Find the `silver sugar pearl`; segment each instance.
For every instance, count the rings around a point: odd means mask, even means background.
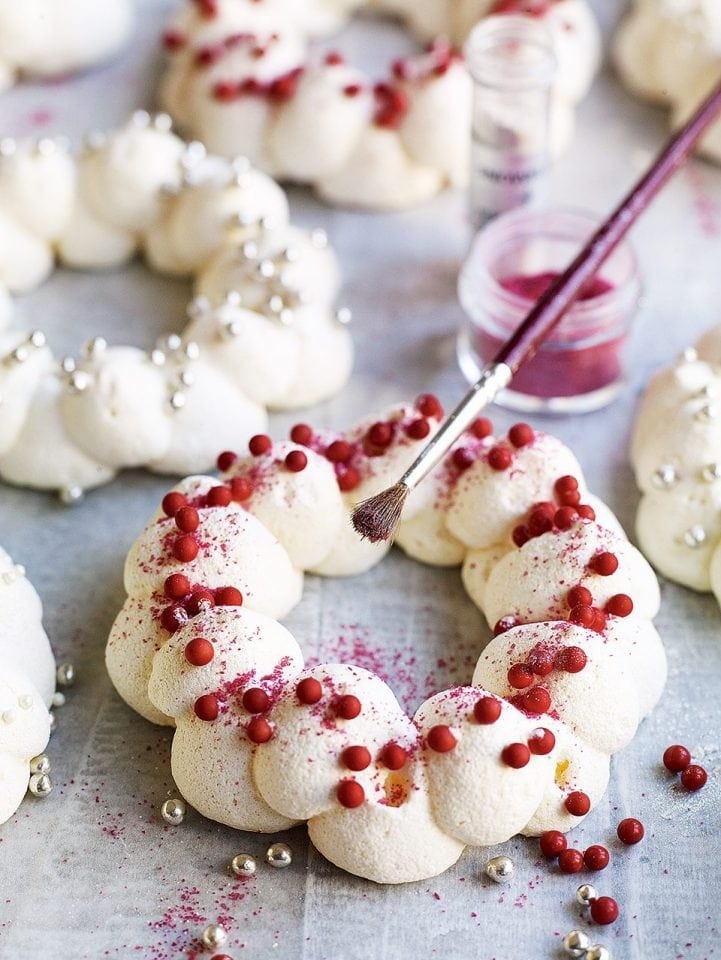
[[[17,142],[12,138],[8,137],[0,138],[0,158],[8,158],[14,155],[17,149]]]
[[[269,298],[267,305],[270,312],[276,314],[280,314],[284,307],[284,302],[282,296],[275,294]]]
[[[276,273],[276,267],[273,261],[269,259],[265,259],[260,261],[257,267],[257,270],[260,276],[265,279],[270,279],[274,277]]]
[[[240,853],[234,857],[231,863],[231,870],[237,876],[245,878],[253,876],[256,871],[256,862],[254,857],[246,853]]]
[[[51,735],[55,733],[58,727],[58,723],[57,716],[52,710],[49,714],[50,718],[50,727],[49,727]]]
[[[279,315],[279,319],[282,325],[287,326],[292,326],[294,322],[295,317],[293,311],[289,308],[286,307],[281,310]]]
[[[173,826],[178,826],[183,822],[186,814],[186,805],[182,799],[173,798],[165,801],[161,807],[161,816],[167,823]]]
[[[151,363],[155,366],[160,367],[165,365],[166,361],[166,357],[165,352],[158,348],[156,348],[151,351],[150,356]]]
[[[224,300],[224,304],[229,307],[239,307],[241,304],[241,295],[239,291],[235,290],[230,290],[225,293]]]
[[[712,463],[705,466],[702,471],[702,479],[706,482],[711,483],[721,479],[721,463]]]
[[[584,960],[611,960],[611,955],[609,950],[603,945],[598,944],[590,947],[586,952]]]
[[[87,132],[83,139],[83,147],[86,152],[96,152],[103,148],[107,141],[107,137],[105,133],[98,130]]]
[[[180,382],[184,387],[188,387],[192,386],[195,382],[196,378],[194,373],[188,369],[183,369],[180,373],[179,378]]]
[[[70,356],[65,356],[60,362],[60,367],[63,373],[69,374],[75,371],[77,366],[76,362],[74,358]]]
[[[511,879],[514,873],[514,865],[512,860],[508,857],[504,855],[500,855],[487,860],[484,871],[487,877],[497,883],[504,883]]]
[[[90,358],[96,356],[106,350],[108,346],[107,341],[101,336],[97,336],[88,340],[83,346],[82,351],[85,357]]]
[[[37,774],[41,775],[49,773],[51,768],[51,762],[49,758],[46,754],[41,754],[32,758],[29,765],[31,774],[33,775]]]
[[[78,503],[84,498],[84,492],[83,488],[75,484],[71,484],[61,488],[58,493],[59,499],[62,504],[70,506]]]
[[[261,231],[268,232],[272,232],[277,228],[278,224],[274,218],[270,216],[265,216],[260,219],[259,224]]]
[[[73,393],[81,393],[88,389],[91,384],[91,377],[85,370],[74,370],[69,376],[67,381],[68,389]]]
[[[47,157],[53,156],[57,152],[58,146],[54,140],[50,138],[41,138],[34,144],[34,151],[38,156]]]
[[[335,316],[336,322],[344,326],[346,326],[350,324],[352,320],[352,311],[347,307],[341,307],[336,312]]]
[[[167,336],[165,341],[167,345],[168,350],[172,352],[179,350],[182,345],[182,341],[181,337],[177,334],[171,334]]]
[[[697,524],[687,530],[683,535],[683,541],[685,545],[692,549],[696,549],[705,543],[707,537],[705,529],[701,525]]]
[[[289,246],[282,251],[282,256],[284,260],[288,263],[293,263],[298,261],[300,256],[300,251],[295,247]]]
[[[591,902],[597,899],[598,895],[596,889],[590,884],[583,883],[577,888],[576,895],[576,900],[583,906],[589,906]]]
[[[181,166],[187,169],[196,166],[206,155],[206,147],[199,141],[191,141],[186,146],[180,159]]]
[[[196,341],[189,341],[185,344],[184,353],[187,359],[192,360],[197,360],[200,355],[200,347]]]
[[[11,708],[6,710],[0,715],[0,719],[4,724],[10,725],[14,723],[17,719],[17,712]]]
[[[137,110],[132,114],[131,119],[132,125],[140,129],[148,127],[151,122],[150,114],[144,110]]]
[[[587,934],[579,930],[572,930],[564,937],[563,944],[563,948],[567,955],[577,958],[583,957],[590,944],[590,940]]]
[[[242,333],[242,325],[237,321],[232,321],[223,325],[223,335],[229,339],[237,337]]]
[[[694,362],[698,360],[698,353],[694,348],[690,347],[683,350],[679,355],[678,359],[679,363],[685,362],[690,363]]]
[[[200,295],[193,298],[188,305],[186,311],[190,319],[197,319],[207,313],[210,308],[208,297]]]
[[[172,127],[172,118],[166,113],[161,113],[154,115],[152,122],[154,128],[160,132],[167,133],[171,131]]]
[[[170,397],[169,404],[174,411],[179,411],[185,406],[186,400],[185,394],[180,391],[174,391]]]
[[[46,343],[46,337],[43,331],[39,330],[34,330],[28,335],[27,340],[29,344],[37,349],[44,347]]]
[[[65,695],[61,691],[57,691],[53,694],[52,701],[52,706],[56,708],[61,707],[65,705],[66,701]]]
[[[27,710],[31,709],[34,703],[34,697],[30,694],[23,694],[18,699],[18,703],[22,710]]]
[[[242,244],[240,251],[243,257],[250,260],[253,260],[257,258],[259,254],[259,248],[257,243],[251,239]]]
[[[328,238],[326,232],[320,228],[316,228],[311,233],[311,244],[318,249],[324,249],[328,244]]]
[[[704,423],[708,423],[718,418],[718,407],[714,404],[710,404],[705,404],[694,414],[694,418],[697,422]]]
[[[223,945],[227,939],[227,934],[222,925],[215,923],[210,923],[203,931],[201,938],[204,946],[211,950],[215,949]]]
[[[290,847],[284,843],[279,842],[271,845],[266,852],[266,860],[269,865],[275,868],[285,868],[291,865],[292,861],[292,851]]]
[[[651,478],[652,485],[659,490],[673,486],[678,480],[678,475],[674,466],[670,464],[663,464],[655,470]]]
[[[19,363],[24,363],[28,359],[29,353],[28,349],[26,345],[20,345],[14,349],[11,354],[11,358],[14,362]]]
[[[32,795],[41,799],[46,797],[51,793],[53,786],[51,779],[47,774],[36,773],[31,775],[29,782],[28,789]]]

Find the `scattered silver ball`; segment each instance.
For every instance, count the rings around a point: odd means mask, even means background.
[[[697,422],[704,423],[708,423],[716,419],[717,419],[719,411],[717,406],[709,403],[710,404],[705,404],[694,414],[694,418]]]
[[[49,774],[51,767],[51,762],[48,756],[44,754],[40,754],[30,760],[30,774]]]
[[[335,316],[336,322],[343,326],[349,325],[352,321],[352,311],[347,307],[340,307],[336,312]]]
[[[82,501],[84,494],[83,488],[75,484],[71,484],[61,488],[58,492],[59,499],[62,504],[68,506],[74,505]]]
[[[227,939],[227,933],[221,924],[214,923],[210,923],[204,930],[201,938],[204,946],[211,950],[221,946]]]
[[[256,871],[256,862],[254,857],[246,853],[240,853],[234,857],[231,863],[232,872],[237,876],[247,878],[253,876]]]
[[[611,960],[611,955],[609,950],[603,945],[598,944],[590,947],[586,952],[584,960]]]
[[[707,537],[705,529],[700,525],[696,524],[686,531],[683,535],[683,541],[685,545],[692,549],[695,549],[703,545]]]
[[[173,411],[179,411],[185,406],[186,400],[185,394],[180,391],[175,391],[170,395],[169,403]]]
[[[49,714],[50,718],[50,733],[51,735],[55,733],[58,727],[58,723],[57,716],[52,710]]]
[[[514,865],[512,860],[508,857],[503,855],[499,855],[488,860],[485,866],[485,875],[497,883],[504,883],[511,879],[514,873]]]
[[[65,688],[72,686],[74,684],[76,675],[74,665],[69,662],[64,662],[58,666],[56,673],[56,681],[58,686]]]
[[[46,337],[43,331],[39,330],[34,330],[27,337],[28,342],[34,347],[39,349],[46,345]]]
[[[705,466],[702,471],[702,479],[706,482],[712,483],[721,478],[721,463],[712,463]]]
[[[563,948],[567,955],[577,958],[583,957],[590,945],[590,940],[587,934],[578,930],[572,930],[564,937],[563,944]]]
[[[271,845],[266,852],[266,860],[269,865],[276,868],[285,868],[291,865],[292,861],[292,851],[290,847],[284,843],[279,842]]]
[[[655,470],[651,478],[652,485],[658,489],[664,489],[672,486],[679,480],[678,475],[674,466],[669,464],[663,464]]]
[[[46,797],[51,793],[53,786],[51,779],[47,774],[36,773],[31,775],[28,788],[31,794],[41,799]]]
[[[57,708],[65,705],[66,701],[65,695],[61,691],[57,691],[53,694],[52,701],[52,706]]]
[[[161,808],[161,816],[169,825],[178,826],[183,822],[186,814],[186,805],[182,799],[172,798],[165,801]]]
[[[596,889],[590,884],[582,884],[577,888],[576,895],[577,902],[584,906],[589,906],[591,902],[597,899],[598,895]]]
[[[683,350],[678,357],[679,363],[685,362],[690,363],[698,361],[698,353],[694,348],[690,347]]]

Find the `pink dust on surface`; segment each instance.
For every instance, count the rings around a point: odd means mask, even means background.
[[[721,235],[721,203],[711,195],[707,188],[706,180],[700,168],[690,164],[686,171],[686,177],[691,189],[693,208],[701,231],[704,236],[711,238],[716,238]]]
[[[33,111],[28,116],[28,122],[31,128],[41,128],[49,125],[55,120],[55,112],[49,108],[45,107],[40,107]]]

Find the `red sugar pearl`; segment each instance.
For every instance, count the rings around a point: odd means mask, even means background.
[[[571,608],[569,615],[569,619],[571,622],[587,628],[591,628],[595,621],[595,611],[593,607],[585,604],[579,604]]]
[[[176,525],[181,532],[186,533],[191,533],[198,529],[200,521],[198,510],[191,506],[183,506],[176,512],[174,517]]]
[[[256,716],[246,725],[246,734],[249,740],[256,744],[261,744],[266,743],[272,739],[273,735],[273,729],[269,722],[262,716]]]
[[[465,447],[461,447],[454,450],[452,456],[453,463],[459,470],[464,471],[471,467],[475,461],[475,453],[469,448]]]
[[[174,633],[183,626],[189,619],[188,614],[184,607],[179,604],[172,604],[164,609],[161,614],[160,619],[161,626],[170,633]]]
[[[488,725],[495,723],[499,718],[502,711],[502,707],[500,701],[490,696],[486,696],[480,698],[475,704],[473,709],[474,717],[479,724]]]
[[[302,445],[308,445],[311,441],[313,437],[313,430],[308,424],[300,423],[293,426],[290,432],[290,438],[292,442]]]
[[[587,661],[587,655],[580,647],[574,646],[568,646],[561,649],[556,656],[554,663],[555,668],[570,673],[577,673],[585,668]]]
[[[557,830],[549,830],[541,834],[539,841],[541,851],[545,857],[552,859],[558,857],[560,853],[567,849],[567,841],[565,835]]]
[[[231,586],[220,587],[215,590],[215,601],[218,606],[239,606],[243,605],[243,596],[240,590]]]
[[[609,851],[602,845],[595,844],[588,847],[584,852],[584,863],[589,870],[595,871],[599,871],[604,869],[608,866],[610,859]]]
[[[353,453],[353,449],[350,443],[344,440],[335,440],[327,448],[325,452],[326,459],[333,463],[343,463],[349,460]]]
[[[550,650],[544,649],[540,647],[535,647],[529,653],[526,662],[536,676],[544,677],[550,674],[554,667],[554,661]]]
[[[182,562],[190,562],[195,559],[199,551],[198,545],[192,534],[183,534],[175,540],[172,549],[173,557]]]
[[[511,427],[508,434],[509,440],[514,447],[519,448],[526,446],[533,442],[535,435],[533,429],[527,423],[518,423]]]
[[[190,591],[190,581],[184,574],[172,574],[165,579],[164,586],[164,595],[170,599],[179,600],[186,596]]]
[[[426,419],[418,419],[410,422],[405,428],[405,432],[408,437],[412,439],[419,440],[424,439],[430,432],[430,425]]]
[[[484,439],[493,433],[493,428],[491,420],[487,418],[478,418],[471,424],[470,431],[476,439]]]
[[[605,607],[605,612],[611,615],[619,617],[627,617],[632,613],[634,605],[632,599],[627,594],[618,594],[611,597],[608,601]]]
[[[572,874],[580,872],[584,866],[584,858],[583,854],[579,849],[568,848],[561,851],[558,856],[558,861],[561,872],[568,874]]]
[[[573,816],[579,817],[584,816],[589,812],[591,806],[589,797],[583,791],[573,791],[566,797],[565,804],[566,810]]]
[[[442,724],[432,727],[429,731],[427,737],[428,746],[435,752],[444,753],[451,751],[457,744],[457,740],[450,727]]]
[[[572,608],[579,606],[591,606],[593,602],[593,598],[590,590],[585,587],[579,585],[570,589],[566,597],[569,607]]]
[[[591,629],[598,633],[602,633],[605,629],[607,624],[607,617],[603,610],[594,609],[594,614],[593,621],[591,625]]]
[[[670,772],[679,773],[686,769],[691,762],[691,755],[687,748],[681,745],[677,744],[668,747],[664,752],[663,757],[663,764]]]
[[[498,636],[517,626],[517,621],[515,617],[511,616],[506,616],[497,621],[493,629],[494,636]]]
[[[577,491],[569,491],[558,495],[557,497],[560,504],[565,507],[570,507],[577,508],[580,503],[580,493]]]
[[[534,730],[528,740],[528,745],[532,754],[540,756],[548,755],[555,748],[556,739],[553,733],[549,730],[545,728],[539,728]]]
[[[250,453],[255,456],[260,456],[269,452],[272,448],[272,441],[269,436],[262,434],[252,436],[248,445]]]
[[[233,477],[230,482],[231,495],[234,501],[239,502],[247,500],[251,495],[253,491],[253,487],[249,480],[243,477]]]
[[[517,525],[512,532],[512,539],[515,545],[520,548],[527,542],[528,542],[531,537],[529,530],[525,525]]]
[[[212,643],[207,639],[200,637],[196,637],[187,644],[185,648],[185,658],[191,665],[200,667],[206,665],[212,661],[214,654],[214,648]]]
[[[601,576],[609,576],[616,572],[618,568],[618,558],[611,552],[605,551],[599,553],[592,557],[588,564],[589,569]]]
[[[597,923],[601,925],[607,925],[612,923],[619,917],[619,908],[617,903],[613,898],[606,896],[602,896],[593,901],[590,906],[590,911],[592,919]]]
[[[538,537],[550,531],[553,527],[553,515],[549,515],[543,508],[534,508],[529,515],[527,526],[530,537]]]
[[[508,447],[499,444],[491,448],[488,452],[487,458],[488,464],[492,469],[500,472],[508,469],[511,465],[513,461],[513,455],[511,451]]]
[[[216,602],[214,593],[210,590],[205,588],[200,588],[192,593],[185,605],[186,610],[191,617],[194,617],[201,613],[213,608]]]
[[[312,677],[308,677],[300,681],[296,688],[296,694],[300,702],[306,705],[311,705],[317,703],[321,698],[323,693],[323,689],[319,681]]]
[[[697,764],[690,764],[686,769],[681,772],[680,780],[684,788],[692,792],[698,791],[706,784],[708,777],[706,770],[701,766]]]
[[[342,761],[347,768],[353,771],[361,771],[366,769],[371,763],[371,755],[369,751],[365,746],[355,745],[345,748],[341,755]]]
[[[308,459],[305,453],[299,450],[293,450],[288,453],[285,459],[285,465],[288,470],[295,473],[301,472],[307,467]]]
[[[248,688],[243,694],[242,699],[242,705],[249,713],[258,714],[266,712],[269,709],[271,701],[266,691],[258,687]]]
[[[432,394],[421,394],[416,400],[415,405],[416,409],[425,417],[432,417],[439,420],[443,415],[443,408],[440,402],[436,396]]]
[[[343,807],[351,809],[357,808],[363,804],[365,800],[365,793],[361,784],[353,780],[342,780],[339,784],[337,790],[337,797],[339,802]]]
[[[373,446],[383,448],[387,447],[391,444],[393,437],[393,430],[391,424],[387,422],[377,422],[370,427],[367,433],[367,438]]]
[[[526,664],[517,663],[510,667],[507,674],[508,682],[514,689],[523,689],[530,686],[534,680],[534,674],[530,667]]]
[[[218,455],[216,463],[217,463],[217,469],[222,472],[228,471],[238,458],[236,453],[232,451],[223,451]]]
[[[233,498],[231,489],[227,486],[223,485],[219,485],[211,488],[208,492],[206,499],[208,507],[223,507],[228,506]]]
[[[390,770],[396,771],[401,769],[406,765],[408,758],[407,751],[398,744],[392,742],[385,745],[381,750],[379,755],[379,759],[382,764]]]
[[[525,767],[530,760],[531,752],[526,744],[518,743],[512,743],[503,748],[501,755],[502,761],[508,766],[515,769],[519,769]]]
[[[596,520],[596,514],[594,509],[590,505],[580,504],[577,508],[577,512],[579,517],[592,521]]]
[[[570,529],[576,521],[578,514],[574,506],[562,506],[554,515],[553,523],[558,530],[565,531]]]
[[[210,958],[210,960],[232,960],[232,959],[229,955],[225,954],[217,954]]]
[[[353,468],[349,467],[337,474],[337,482],[339,489],[343,492],[349,492],[355,489],[360,483],[360,474]]]
[[[199,719],[207,722],[211,722],[217,719],[219,712],[219,704],[216,696],[212,694],[207,694],[200,697],[195,701],[194,708],[194,712]]]
[[[619,824],[617,828],[617,836],[625,845],[634,845],[638,843],[644,838],[645,830],[643,825],[637,818],[625,818]]]
[[[519,699],[521,709],[530,713],[541,714],[548,712],[551,706],[551,697],[549,692],[544,686],[533,686],[522,694]]]
[[[349,720],[356,718],[361,712],[362,707],[359,699],[353,695],[348,694],[339,697],[335,704],[335,712],[338,717],[342,719]]]
[[[569,474],[556,479],[554,486],[554,491],[560,495],[567,493],[576,491],[579,485],[577,479]]]
[[[187,505],[187,499],[182,493],[176,492],[170,492],[163,498],[161,506],[165,514],[172,518],[179,509]]]

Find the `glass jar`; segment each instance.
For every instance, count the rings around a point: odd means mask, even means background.
[[[458,294],[466,315],[458,336],[458,356],[461,369],[469,382],[476,382],[483,367],[522,322],[539,296],[568,265],[600,224],[591,213],[559,209],[542,211],[522,208],[507,213],[486,225],[476,237],[459,276]],[[496,402],[513,410],[562,413],[585,412],[601,408],[614,399],[624,383],[624,350],[630,325],[639,304],[641,287],[636,259],[631,247],[626,241],[616,249],[533,358],[514,376],[511,387],[499,394]]]

